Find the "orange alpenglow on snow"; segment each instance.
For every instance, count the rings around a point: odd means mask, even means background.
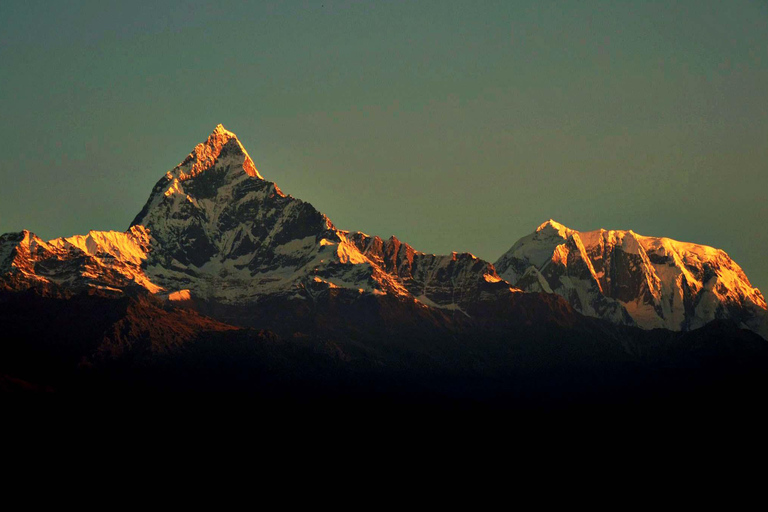
[[[234,133],[224,128],[222,124],[218,124],[205,142],[198,144],[188,156],[172,173],[181,181],[191,178],[211,167],[221,155],[223,150],[229,145],[237,152],[242,153],[244,158],[241,164],[244,171],[250,176],[263,179],[257,170],[254,163]]]

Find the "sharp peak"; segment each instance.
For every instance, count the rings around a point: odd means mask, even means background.
[[[221,124],[217,124],[210,136],[209,135],[208,140],[210,140],[219,136],[224,136],[227,138],[233,138],[237,139],[236,134],[228,130]]]
[[[249,155],[234,133],[226,129],[222,124],[218,124],[204,142],[197,144],[191,153],[173,170],[169,172],[169,177],[176,177],[182,180],[194,177],[214,165],[226,147],[230,154],[243,155],[243,170],[250,176],[262,179]]]
[[[550,218],[539,226],[539,228],[542,228],[548,226],[546,225],[556,226],[560,226],[564,227],[565,226],[558,222],[551,218]]]
[[[538,226],[535,232],[539,232],[548,228],[553,229],[558,232],[564,232],[568,233],[574,231],[575,231],[556,221],[552,219],[550,219]]]
[[[222,124],[218,124],[210,134],[205,141],[198,144],[199,147],[208,147],[212,151],[219,152],[222,147],[234,140],[237,148],[243,152],[245,152],[245,150],[234,132],[227,130]]]

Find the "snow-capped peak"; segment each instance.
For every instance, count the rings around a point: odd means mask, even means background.
[[[215,166],[222,159],[226,159],[237,168],[241,169],[250,176],[262,179],[249,155],[234,133],[229,131],[219,123],[205,141],[197,145],[182,163],[168,173],[168,178],[177,178],[181,181],[191,178]]]
[[[664,238],[638,235],[632,230],[597,230],[580,233],[550,219],[538,227],[535,232],[519,240],[495,264],[498,273],[512,285],[528,291],[545,291],[562,295],[578,310],[587,315],[607,318],[616,322],[634,324],[646,328],[661,327],[676,330],[697,328],[714,319],[732,319],[744,326],[761,332],[760,323],[766,312],[766,302],[760,291],[752,286],[742,269],[724,251],[698,244],[686,243]]]
[[[234,133],[227,130],[219,123],[204,142],[197,144],[185,159],[173,169],[169,171],[157,182],[145,206],[131,224],[134,225],[151,223],[149,217],[164,200],[175,201],[179,207],[189,200],[221,196],[225,199],[233,185],[244,181],[255,180],[267,183],[258,172],[251,158]]]
[[[567,238],[574,231],[557,222],[550,218],[549,220],[541,224],[536,230],[536,232],[548,231],[552,231],[556,233],[563,238]]]
[[[212,135],[217,134],[221,134],[227,136],[231,138],[236,138],[236,135],[232,132],[228,130],[221,124],[217,124],[212,133]]]
[[[309,300],[324,286],[377,295],[391,295],[432,307],[451,310],[467,307],[473,301],[511,292],[489,264],[467,253],[442,256],[422,254],[393,237],[388,242],[336,229],[327,217],[305,202],[282,193],[277,186],[249,169],[250,159],[234,135],[219,124],[204,143],[197,145],[187,158],[158,182],[144,208],[132,225],[145,227],[151,238],[150,254],[142,263],[148,277],[172,297],[176,291],[183,290],[196,300],[213,304],[244,305],[267,297]]]

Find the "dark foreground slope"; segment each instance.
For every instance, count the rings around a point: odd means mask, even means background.
[[[612,407],[667,410],[751,407],[762,402],[768,383],[768,347],[760,337],[726,322],[714,322],[693,332],[645,331],[570,314],[556,320],[520,315],[502,325],[463,318],[434,318],[420,309],[384,296],[376,305],[330,297],[308,314],[298,329],[286,325],[279,335],[271,331],[236,328],[141,295],[116,299],[87,294],[66,299],[43,297],[29,292],[0,294],[0,389],[7,391],[51,391],[61,394],[111,395],[123,393],[190,392],[243,392],[251,404],[338,404],[370,408],[407,405],[490,409],[507,411],[536,409],[553,410]]]

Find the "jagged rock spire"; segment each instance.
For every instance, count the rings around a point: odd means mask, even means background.
[[[225,157],[231,159],[236,166],[242,167],[243,171],[250,176],[262,179],[249,155],[234,133],[227,130],[222,124],[218,124],[213,131],[205,141],[197,145],[182,163],[170,172],[172,176],[183,181],[199,174],[214,166],[220,158]]]

